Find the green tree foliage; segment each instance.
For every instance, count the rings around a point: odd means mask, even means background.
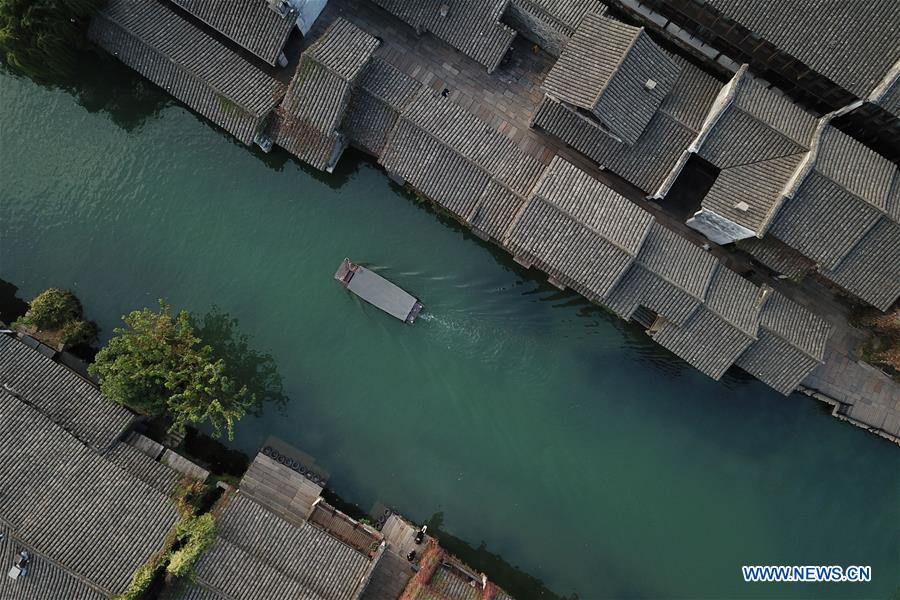
[[[0,0],[0,53],[4,62],[17,71],[39,80],[44,80],[68,76],[77,68],[80,51],[87,47],[85,33],[90,17],[103,4],[103,0]]]
[[[81,303],[71,291],[50,287],[32,300],[26,313],[13,324],[15,328],[28,328],[35,331],[52,332],[58,332],[59,336],[53,339],[57,341],[62,341],[64,345],[70,346],[92,342],[97,336],[97,327],[95,323],[83,320],[83,311]]]
[[[184,310],[173,317],[169,304],[161,300],[158,312],[147,308],[133,312],[123,318],[126,327],[116,329],[108,345],[99,352],[90,371],[100,378],[102,391],[114,400],[150,415],[166,417],[172,421],[172,429],[180,430],[189,424],[211,423],[217,436],[224,429],[232,439],[234,424],[248,412],[256,409],[259,401],[255,395],[228,375],[228,366],[224,359],[215,357],[210,346],[203,343],[196,333],[188,313]]]
[[[173,553],[166,568],[168,572],[178,577],[182,577],[192,574],[194,566],[202,553],[215,541],[216,533],[216,524],[215,519],[211,513],[205,513],[199,516],[189,518],[178,524],[176,535],[181,543],[180,548]]]

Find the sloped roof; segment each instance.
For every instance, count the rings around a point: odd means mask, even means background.
[[[203,587],[235,600],[266,598],[314,598],[318,600],[344,600],[354,597],[376,562],[309,523],[293,524],[282,519],[239,492],[225,508],[218,523],[218,536],[212,548],[202,555],[196,567],[196,581]]]
[[[827,341],[831,333],[831,327],[825,320],[789,299],[777,291],[773,291],[762,309],[758,339],[751,344],[737,360],[736,364],[783,394],[788,394],[794,391],[803,379],[822,362]]]
[[[0,334],[0,386],[40,412],[47,418],[95,450],[104,451],[110,448],[131,425],[135,418],[133,413],[106,397],[92,384],[65,367],[26,346],[11,336]]]
[[[565,104],[548,97],[544,99],[532,120],[532,124],[559,138],[577,150],[648,193],[652,193],[660,187],[700,130],[705,116],[722,86],[718,80],[678,57],[673,56],[674,61],[680,64],[681,71],[672,89],[649,122],[636,143],[629,145],[616,140],[594,121]]]
[[[510,140],[475,116],[448,100],[423,90],[406,109],[390,134],[388,144],[379,160],[388,171],[402,178],[419,191],[451,212],[460,219],[494,238],[500,238],[513,215],[522,204],[543,169],[538,161],[525,154]]]
[[[244,143],[251,143],[266,117],[284,93],[283,85],[219,42],[214,39],[156,0],[110,0],[92,19],[88,34],[91,40],[198,112],[234,135]]]
[[[339,129],[349,102],[354,83],[379,44],[377,39],[343,18],[338,18],[316,42],[305,50],[278,111],[278,118],[273,128],[275,142],[317,169],[326,170],[332,169],[345,141]]]
[[[639,306],[646,306],[673,323],[682,324],[704,300],[717,264],[715,257],[659,223],[654,222],[632,266],[611,292],[603,303],[625,319],[630,319]]]
[[[275,7],[270,0],[173,0],[173,2],[271,65],[275,65],[282,50],[291,32],[296,25],[297,11],[287,4],[283,12]]]
[[[413,27],[420,33],[427,31],[485,67],[489,73],[497,67],[505,55],[515,36],[515,31],[499,21],[508,0],[372,0],[377,4]]]
[[[883,216],[875,224],[835,267],[823,269],[823,274],[839,285],[883,311],[887,311],[900,296],[900,224]]]
[[[417,81],[378,57],[373,57],[360,74],[345,115],[342,127],[353,143],[376,156],[380,156],[387,141],[388,134],[393,128],[401,112],[411,103],[421,86]]]
[[[6,569],[13,565],[20,552],[27,551],[31,556],[28,567],[29,575],[14,580],[4,574],[0,579],[0,598],[11,599],[41,599],[64,598],[68,600],[104,600],[107,596],[80,579],[41,555],[37,551],[14,536],[14,532],[9,529],[0,521],[0,564]]]
[[[527,260],[559,281],[578,291],[590,299],[601,301],[624,274],[637,254],[651,226],[652,216],[581,170],[556,156],[541,178],[533,194],[510,228],[504,243],[515,256]]]
[[[569,28],[574,32],[583,17],[589,12],[604,14],[607,8],[598,0],[511,0],[509,4],[527,6],[532,10],[536,9],[553,18],[563,25]]]
[[[719,265],[714,276],[704,304],[681,326],[667,321],[652,335],[653,339],[698,369],[714,379],[719,379],[725,372],[751,344],[756,337],[762,303],[761,290],[723,265]]]
[[[797,0],[793,2],[783,2],[779,0],[705,0],[728,17],[741,24],[862,99],[871,92],[900,57],[900,48],[897,44],[897,33],[900,29],[900,13],[894,0],[872,0],[853,2],[842,0]]]
[[[551,97],[589,111],[615,136],[630,145],[636,142],[677,80],[681,65],[650,39],[643,28],[634,27],[608,18],[598,13],[588,12],[582,19],[579,26],[544,81],[544,86]]]
[[[798,174],[795,191],[782,201],[771,222],[770,233],[790,246],[794,247],[826,269],[832,269],[851,251],[883,215],[896,223],[896,208],[891,198],[891,187],[898,170],[894,164],[829,125],[824,124],[820,129],[811,154],[812,158]]]
[[[0,391],[0,490],[0,522],[36,552],[107,594],[121,593],[127,588],[134,572],[160,548],[164,537],[177,520],[177,512],[168,497],[140,481],[87,446],[33,408],[4,391]]]

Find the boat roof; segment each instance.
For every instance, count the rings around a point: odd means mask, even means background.
[[[359,266],[348,284],[347,288],[368,302],[399,319],[405,321],[416,304],[417,299],[394,284],[364,267]]]

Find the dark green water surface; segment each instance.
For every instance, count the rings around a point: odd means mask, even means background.
[[[277,435],[312,454],[332,473],[331,485],[344,497],[367,508],[378,499],[421,521],[442,510],[445,530],[476,547],[480,542],[562,594],[576,592],[582,597],[891,597],[900,578],[900,448],[831,417],[821,404],[798,394],[785,398],[738,372],[714,383],[650,342],[641,332],[570,294],[558,292],[397,189],[375,165],[348,154],[336,176],[314,175],[279,151],[267,157],[247,149],[180,107],[158,103],[161,95],[144,89],[142,101],[131,100],[137,80],[92,90],[90,102],[0,72],[0,277],[18,285],[26,298],[51,285],[73,288],[107,337],[122,313],[166,297],[175,307],[204,312],[216,303],[277,360],[291,402],[240,423],[234,446],[252,454],[268,435]],[[351,296],[331,279],[345,255],[368,264],[424,300],[426,311],[414,327],[405,326]],[[874,581],[868,584],[744,585],[741,564],[872,565]]]

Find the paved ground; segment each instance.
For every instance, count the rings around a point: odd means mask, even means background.
[[[848,310],[835,293],[809,278],[801,283],[774,278],[752,266],[748,255],[730,246],[722,247],[710,242],[701,234],[685,225],[684,217],[689,211],[690,198],[678,203],[674,212],[646,199],[642,191],[542,132],[529,128],[529,123],[542,98],[541,84],[555,59],[521,38],[517,38],[503,64],[493,74],[487,74],[483,67],[429,34],[418,36],[413,29],[367,0],[331,0],[306,40],[314,40],[339,15],[383,40],[377,54],[404,72],[438,92],[446,90],[448,97],[517,143],[522,150],[546,164],[557,154],[593,175],[607,185],[653,214],[658,220],[700,246],[704,246],[732,269],[748,276],[758,284],[768,284],[824,317],[835,327],[835,334],[829,344],[823,365],[804,381],[805,392],[836,405],[835,415],[900,442],[900,387],[879,370],[858,361],[853,352],[865,335],[848,324]]]

